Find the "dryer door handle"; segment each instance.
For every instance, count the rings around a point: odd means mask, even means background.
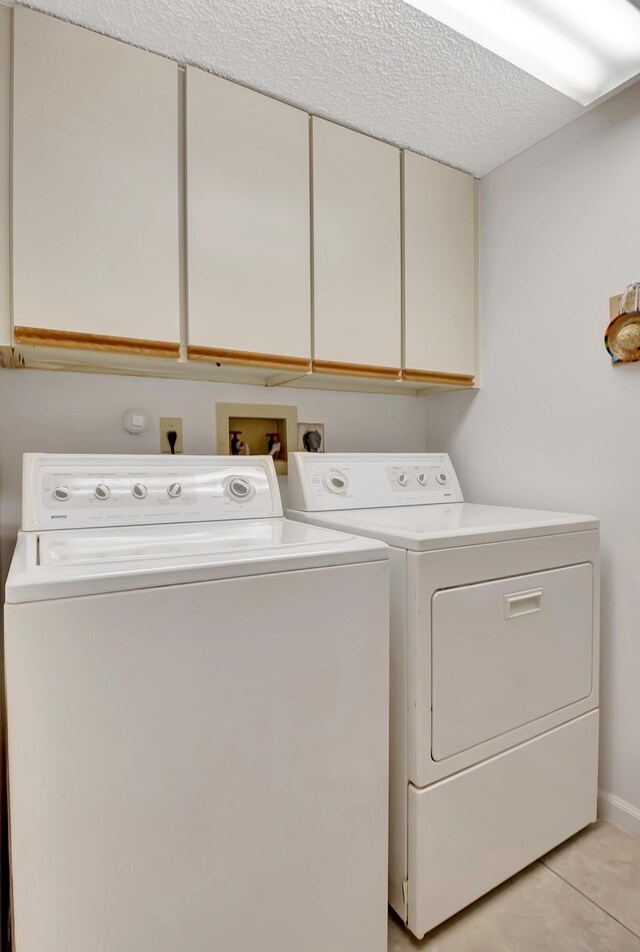
[[[527,591],[508,594],[504,596],[504,617],[506,621],[516,617],[541,611],[543,591],[542,589],[536,589]]]

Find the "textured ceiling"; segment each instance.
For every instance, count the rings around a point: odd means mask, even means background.
[[[30,5],[183,62],[198,65],[308,110],[396,144],[423,153],[480,176],[584,112],[576,103],[400,0],[31,0]]]

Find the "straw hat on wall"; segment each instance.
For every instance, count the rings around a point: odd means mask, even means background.
[[[640,281],[628,286],[620,299],[619,313],[612,319],[607,328],[604,340],[605,346],[612,358],[613,363],[633,362],[640,360]]]

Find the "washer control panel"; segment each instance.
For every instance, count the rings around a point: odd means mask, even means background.
[[[23,468],[23,529],[82,527],[101,525],[127,525],[203,521],[249,518],[273,518],[283,514],[274,466],[271,457],[172,457],[169,462],[166,456],[98,456],[25,454]]]
[[[318,454],[293,453],[289,455],[289,508],[304,511],[371,508],[462,502],[463,496],[453,467],[447,454]]]

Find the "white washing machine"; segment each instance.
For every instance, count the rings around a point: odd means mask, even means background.
[[[593,517],[465,503],[452,465],[447,455],[338,455],[291,454],[288,517],[381,540],[391,545],[391,663],[390,904],[420,939],[428,931],[596,818],[598,741],[599,528]]]
[[[387,908],[388,708],[388,549],[382,543],[284,520],[273,463],[269,457],[35,456],[24,457],[23,522],[6,588],[5,633],[14,933],[16,952],[224,952],[386,951]]]

